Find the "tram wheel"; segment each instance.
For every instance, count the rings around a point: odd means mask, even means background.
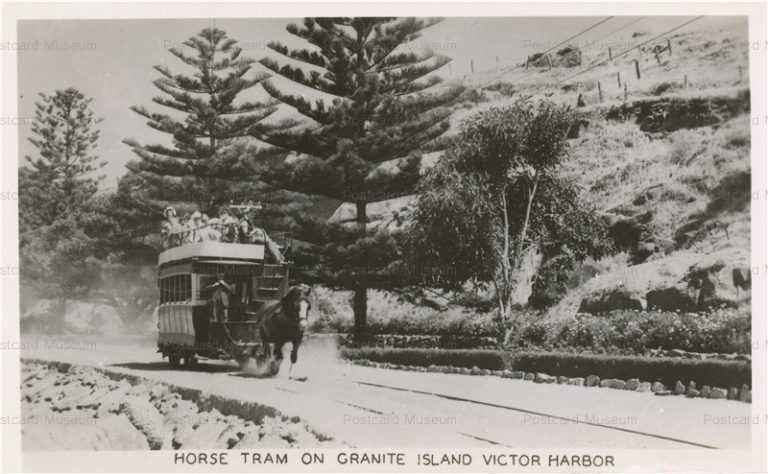
[[[198,364],[198,359],[195,357],[194,353],[189,353],[184,356],[183,361],[183,365],[188,368],[192,369],[196,368]]]
[[[181,359],[179,355],[177,354],[169,354],[168,357],[169,363],[171,367],[176,368],[180,367],[181,363]]]

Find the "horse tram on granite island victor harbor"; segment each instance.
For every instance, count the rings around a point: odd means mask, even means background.
[[[251,226],[247,219],[211,219],[211,223],[201,222],[196,211],[190,220],[193,225],[179,225],[172,208],[168,208],[163,232],[164,248],[158,255],[158,280],[160,299],[157,310],[158,352],[167,357],[171,367],[195,368],[199,357],[210,359],[235,359],[242,367],[252,358],[269,373],[276,374],[282,361],[282,346],[292,342],[291,365],[296,362],[298,349],[306,327],[310,303],[310,288],[304,284],[290,286],[290,264],[283,256],[284,247],[271,239],[263,229]]]

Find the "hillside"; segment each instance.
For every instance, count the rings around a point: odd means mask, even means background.
[[[465,85],[481,88],[485,100],[455,108],[448,135],[455,134],[465,119],[482,110],[505,105],[524,95],[573,105],[581,115],[579,130],[570,141],[571,157],[562,173],[578,183],[585,199],[594,204],[608,219],[617,254],[598,262],[587,262],[570,292],[546,314],[553,319],[572,317],[577,311],[600,312],[616,308],[682,310],[696,310],[711,306],[749,304],[748,288],[750,240],[750,142],[747,25],[741,29],[709,20],[663,37],[610,62],[607,50],[581,50],[581,67],[561,61],[560,66],[518,65],[508,72],[479,74],[464,79]],[[368,205],[375,225],[399,226],[416,196],[406,196]],[[644,43],[654,35],[628,31],[632,44]],[[426,154],[421,162],[425,171],[440,158],[440,152]],[[351,210],[343,204],[333,217],[340,219]],[[617,74],[627,85],[627,97],[617,83]],[[635,59],[640,67],[641,80],[636,78]],[[396,167],[396,159],[383,166]],[[530,268],[527,275],[533,277],[536,269]],[[668,45],[672,49],[653,54]],[[590,67],[587,73],[572,77]]]

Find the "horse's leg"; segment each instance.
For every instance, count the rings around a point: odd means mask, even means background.
[[[301,343],[301,339],[297,339],[297,340],[292,341],[292,348],[290,356],[290,359],[291,363],[289,369],[289,377],[290,377],[292,370],[292,369],[294,365],[297,361],[298,350]]]
[[[301,339],[297,339],[297,340],[292,341],[292,349],[290,357],[291,363],[291,364],[295,364],[297,361],[298,350],[300,345],[301,345]]]

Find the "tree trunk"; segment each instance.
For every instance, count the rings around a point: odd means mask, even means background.
[[[362,343],[366,341],[367,335],[367,289],[364,284],[361,283],[355,287],[354,291],[353,302],[354,324],[354,337],[356,342]]]
[[[360,276],[358,281],[354,288],[353,306],[354,322],[354,337],[356,342],[363,343],[367,337],[367,286],[365,283],[366,276],[366,269],[361,269],[358,273]],[[356,201],[356,222],[359,227],[361,237],[365,235],[367,219],[367,214],[366,209],[367,203],[364,201]]]

